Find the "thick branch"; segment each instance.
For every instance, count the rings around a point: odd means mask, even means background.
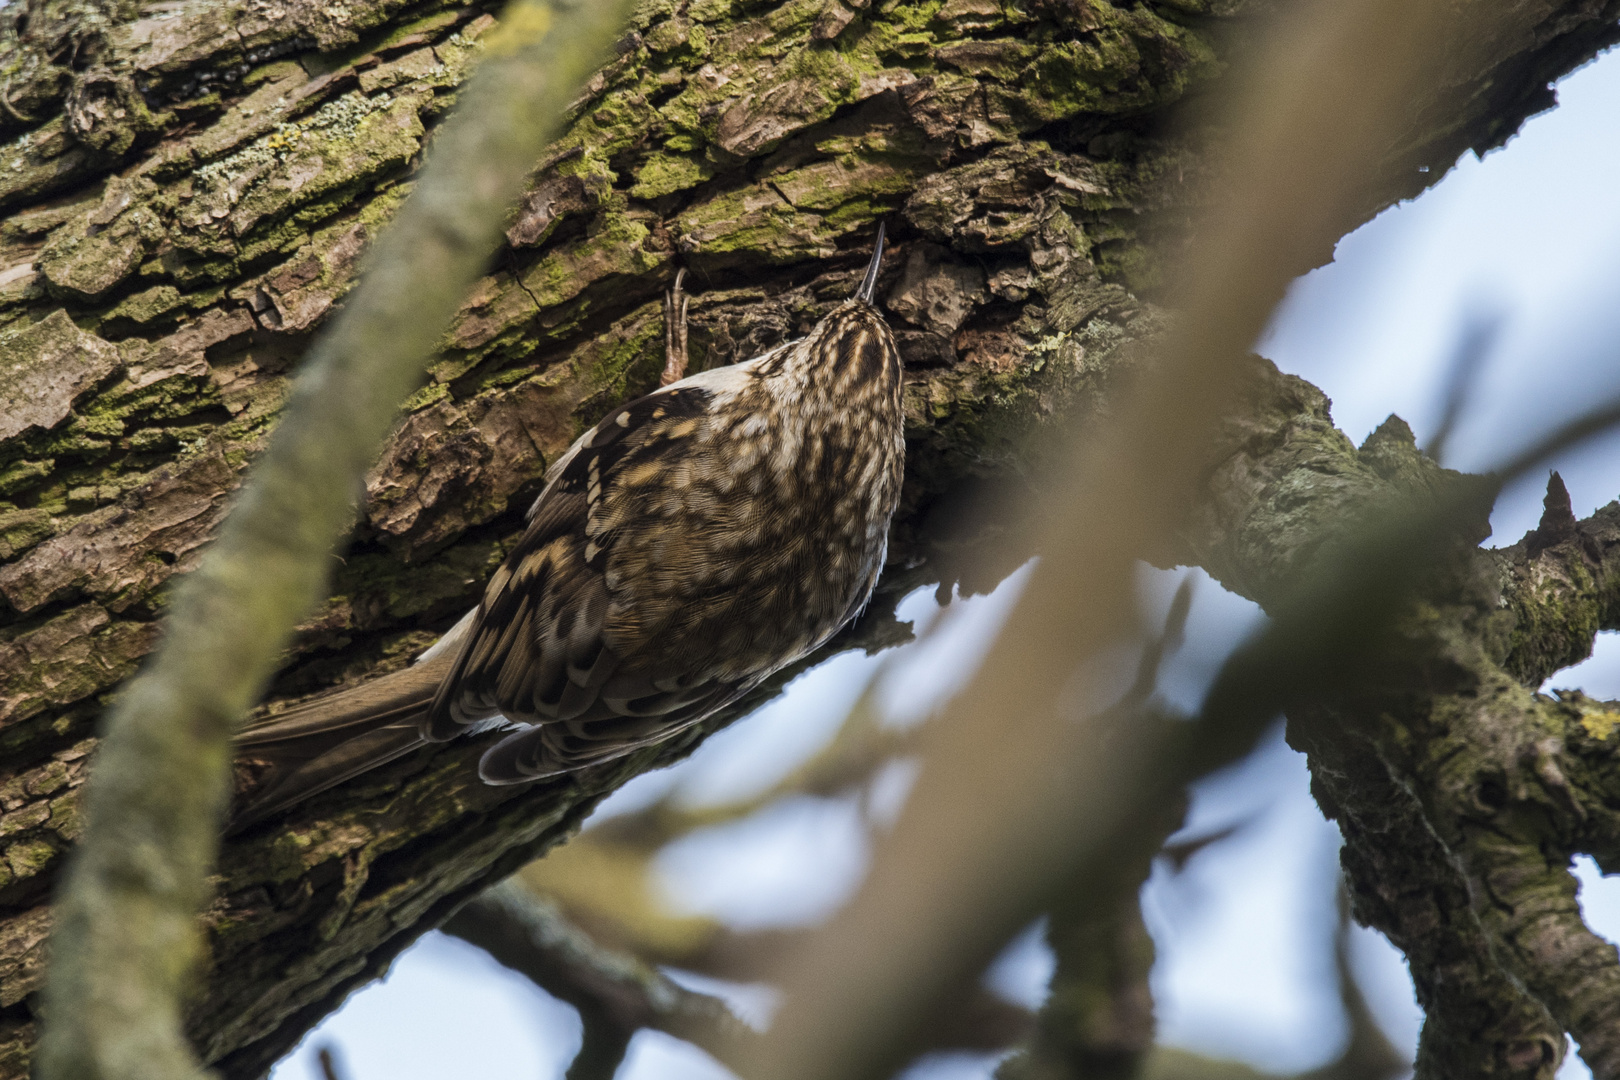
[[[1577,696],[1559,702],[1533,693],[1513,676],[1535,675],[1547,657],[1585,655],[1602,617],[1559,619],[1545,613],[1557,605],[1597,614],[1607,605],[1610,507],[1586,523],[1563,522],[1558,513],[1522,543],[1495,553],[1466,549],[1421,588],[1424,599],[1355,685],[1290,715],[1290,739],[1310,756],[1317,798],[1346,831],[1345,863],[1359,916],[1383,930],[1406,951],[1428,1016],[1420,1059],[1420,1076],[1551,1076],[1561,1057],[1564,1030],[1574,1034],[1595,1076],[1616,1076],[1620,963],[1580,922],[1567,860],[1580,851],[1613,861],[1616,848],[1610,712]],[[1217,501],[1187,536],[1192,553],[1229,583],[1265,602],[1311,566],[1338,557],[1335,535],[1394,498],[1444,501],[1468,482],[1419,455],[1404,425],[1392,420],[1357,450],[1326,424],[1325,403],[1299,381],[1267,374],[1258,380],[1253,419],[1271,415],[1276,423],[1231,427],[1232,454],[1216,479]]]

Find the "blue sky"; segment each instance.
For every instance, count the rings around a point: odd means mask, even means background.
[[[1478,161],[1468,154],[1430,193],[1385,212],[1340,243],[1334,262],[1296,281],[1259,350],[1329,393],[1337,424],[1358,442],[1393,411],[1409,421],[1422,441],[1434,431],[1448,362],[1465,327],[1486,319],[1496,325],[1474,397],[1450,447],[1448,465],[1486,469],[1569,413],[1620,391],[1620,197],[1620,57],[1611,54],[1563,81],[1559,109],[1532,120],[1507,147]],[[1179,876],[1160,868],[1144,891],[1144,913],[1160,951],[1153,978],[1163,1041],[1282,1072],[1312,1068],[1334,1057],[1345,1035],[1329,979],[1337,835],[1311,802],[1304,763],[1275,734],[1254,758],[1198,786],[1188,827],[1195,832],[1244,821],[1236,836],[1197,855]],[[579,1038],[573,1013],[463,943],[432,934],[399,959],[387,980],[356,994],[273,1073],[275,1080],[318,1080],[313,1047],[335,1043],[349,1080],[560,1077]],[[1018,586],[1016,579],[992,596],[954,605],[942,617],[925,592],[907,599],[904,614],[944,629],[898,658],[841,657],[798,680],[785,697],[711,741],[685,766],[638,780],[604,809],[611,814],[677,789],[682,799],[722,801],[760,790],[821,744],[868,682],[879,677],[883,706],[896,722],[913,722],[926,713],[926,698],[966,678]],[[676,844],[659,862],[670,902],[747,927],[808,922],[827,914],[856,887],[868,859],[864,826],[853,800],[803,799]],[[1197,593],[1188,645],[1165,680],[1167,694],[1189,705],[1256,611],[1204,579]],[[1376,933],[1358,932],[1355,965],[1379,1018],[1399,1045],[1415,1046],[1419,1018],[1401,957]],[[620,1080],[717,1080],[729,1075],[699,1052],[655,1033],[641,1034]],[[1557,461],[1581,516],[1620,495],[1620,439],[1611,438]],[[1008,996],[1037,1003],[1050,961],[1033,933],[1010,949],[991,979]],[[1538,519],[1544,473],[1507,491],[1493,516],[1494,543],[1512,543]],[[1549,681],[1620,698],[1620,636],[1602,635],[1594,659]],[[1589,862],[1578,867],[1590,922],[1613,940],[1620,938],[1620,880],[1604,882]],[[965,1056],[933,1060],[914,1070],[912,1080],[984,1080],[992,1061]],[[1144,594],[1164,604],[1175,578],[1144,572]],[[891,804],[904,796],[903,769],[884,780]],[[1573,1059],[1563,1076],[1587,1075]]]

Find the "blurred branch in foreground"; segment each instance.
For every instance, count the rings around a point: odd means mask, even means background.
[[[604,58],[630,7],[629,2],[562,4],[517,0],[455,119],[447,123],[409,201],[368,257],[365,277],[302,370],[285,417],[215,545],[177,590],[161,648],[109,715],[85,803],[85,831],[59,890],[38,1075],[49,1080],[203,1075],[181,1029],[181,998],[197,970],[202,938],[197,916],[206,896],[229,788],[230,734],[265,686],[295,626],[327,591],[333,545],[352,520],[356,490],[452,317],[495,249],[503,219],[578,89]]]
[[[1131,836],[1116,845],[1114,865],[1106,878],[1077,877],[1059,888],[1047,913],[1046,937],[1056,964],[1032,1037],[997,1069],[996,1080],[1042,1080],[1072,1076],[1109,1080],[1126,1080],[1137,1075],[1154,1039],[1154,1004],[1148,980],[1155,952],[1141,914],[1139,894],[1168,838],[1178,829],[1186,811],[1186,798],[1167,797],[1136,825]],[[1152,725],[1165,722],[1153,708],[1162,663],[1182,645],[1192,600],[1192,579],[1184,577],[1173,598],[1163,631],[1144,646],[1134,683],[1111,710],[1124,725]]]
[[[915,1051],[917,1033],[944,998],[979,975],[998,949],[1047,904],[1058,881],[1108,881],[1116,850],[1186,774],[1165,725],[1105,725],[1083,719],[1099,672],[1075,669],[1125,634],[1134,608],[1132,558],[1174,527],[1177,509],[1194,499],[1222,412],[1237,401],[1246,352],[1287,283],[1313,251],[1331,242],[1403,114],[1403,104],[1448,33],[1438,5],[1383,2],[1312,8],[1313,20],[1252,70],[1266,73],[1244,100],[1229,187],[1188,261],[1185,312],[1166,337],[1156,367],[1104,431],[1086,439],[1056,500],[1042,515],[1042,562],[975,681],[925,733],[926,756],[917,786],[893,833],[880,843],[872,874],[857,900],[781,966],[787,1003],[765,1039],[732,1057],[749,1080],[821,1080],[887,1077]],[[1191,760],[1206,766],[1247,749],[1270,715],[1236,714],[1194,728]]]
[[[1153,1034],[1152,1003],[1146,982],[1153,951],[1137,910],[1136,895],[1162,838],[1179,825],[1181,805],[1168,798],[1157,827],[1145,821],[1135,835],[1134,870],[1119,875],[1120,894],[1106,906],[1079,881],[1059,898],[1047,933],[1059,961],[1032,1054],[1012,1057],[1001,1069],[1001,1077],[1132,1077],[1145,1053],[1149,1075],[1191,1079],[1222,1076],[1261,1077],[1259,1072],[1177,1051],[1150,1048]],[[865,784],[906,740],[891,730],[889,738],[873,738],[875,680],[828,744],[808,762],[759,795],[720,807],[681,811],[673,795],[644,810],[596,826],[555,857],[533,865],[522,875],[527,887],[561,891],[596,925],[646,951],[643,910],[628,914],[619,906],[627,891],[647,890],[651,860],[661,845],[712,822],[729,821],[786,797],[807,793],[838,794]],[[1348,968],[1348,911],[1341,906],[1341,924],[1336,939],[1337,978],[1353,1036],[1339,1060],[1309,1075],[1315,1080],[1383,1080],[1406,1067],[1374,1024]],[[667,941],[654,931],[652,949],[667,960],[720,977],[757,978],[772,957],[808,931],[738,934],[711,923],[693,950],[667,952]],[[1030,1031],[1031,1015],[980,990],[977,1003],[953,1007],[920,1042],[925,1049],[1000,1049],[1021,1040]],[[1191,595],[1185,582],[1173,602],[1166,631],[1144,649],[1136,682],[1115,711],[1141,710],[1154,698],[1158,663],[1180,638]],[[597,855],[574,861],[569,855],[603,847],[602,835],[618,832],[618,866],[638,872],[633,883],[621,871],[608,875],[609,888],[579,882],[601,874]],[[1369,623],[1365,605],[1340,597],[1339,607],[1323,612],[1329,625]],[[1177,862],[1231,834],[1231,829],[1165,850]],[[1298,632],[1286,627],[1272,639],[1289,640]],[[609,897],[612,914],[591,903]],[[742,970],[734,966],[738,955],[753,958]],[[630,848],[622,842],[632,837],[645,842]],[[1344,595],[1366,596],[1370,591],[1355,588]],[[458,934],[459,917],[445,928]],[[558,995],[579,1004],[566,990]],[[713,1045],[703,1034],[699,1045]]]
[[[749,982],[764,977],[809,929],[737,931],[711,918],[670,914],[657,897],[653,860],[668,843],[707,828],[736,821],[792,797],[837,797],[867,791],[879,772],[905,757],[917,733],[882,723],[874,693],[890,666],[884,664],[828,743],[785,776],[753,796],[717,805],[683,807],[678,791],[641,810],[597,824],[492,892],[514,898],[566,927],[557,903],[591,932],[570,928],[566,934],[538,934],[535,947],[553,955],[541,960],[527,944],[516,953],[483,932],[468,932],[467,915],[476,910],[483,921],[488,893],[451,919],[442,929],[488,949],[500,962],[529,975],[543,988],[581,1009],[581,1015],[602,1013],[600,981],[588,974],[592,965],[630,965],[651,973],[649,959],[721,979]],[[1032,1030],[1034,1015],[979,986],[968,988],[922,1036],[928,1050],[997,1050],[1016,1044]],[[711,1049],[721,1045],[716,1035],[735,1026],[676,1026],[641,1017],[618,1027],[629,1034],[639,1026],[655,1027]],[[550,969],[572,967],[576,951],[609,958],[586,965],[585,977],[558,985]],[[607,990],[608,1010],[618,992]],[[868,815],[868,828],[883,827]]]

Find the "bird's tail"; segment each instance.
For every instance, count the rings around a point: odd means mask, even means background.
[[[227,831],[234,832],[324,790],[396,758],[426,743],[419,731],[444,676],[455,660],[453,649],[389,675],[348,690],[326,695],[274,716],[251,722],[237,737],[235,747],[239,783],[247,785],[238,796]]]

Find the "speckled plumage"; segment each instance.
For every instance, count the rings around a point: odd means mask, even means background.
[[[892,336],[871,300],[882,237],[861,291],[828,314],[808,335],[750,361],[685,378],[609,413],[551,467],[522,537],[489,582],[482,603],[414,667],[389,678],[412,684],[391,695],[374,685],[314,702],[250,728],[240,740],[243,756],[280,764],[282,774],[249,796],[237,819],[256,818],[430,740],[445,740],[500,717],[520,726],[485,753],[479,771],[488,783],[521,782],[602,762],[683,730],[822,644],[864,606],[883,567],[889,523],[898,501],[903,470],[900,358]]]

